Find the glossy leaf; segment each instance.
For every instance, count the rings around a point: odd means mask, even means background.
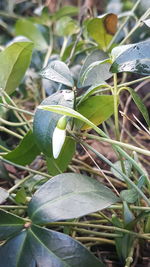
[[[17,42],[8,47],[2,52],[0,54],[0,88],[4,89],[9,95],[13,93],[19,84],[23,77],[30,63],[33,45],[31,42]]]
[[[64,17],[63,17],[58,20],[57,21],[55,31],[56,31],[56,35],[61,36],[69,36],[75,34],[79,31],[79,28],[75,19],[74,21],[71,17],[66,16]]]
[[[139,96],[132,88],[128,88],[128,90],[130,93],[132,97],[132,98],[134,101],[139,110],[142,114],[148,126],[150,126],[150,120],[148,111],[142,100]]]
[[[23,229],[23,225],[25,224],[25,221],[21,218],[13,214],[8,212],[1,209],[0,210],[0,240],[4,240],[13,235],[17,233]]]
[[[43,267],[41,266],[48,267],[52,266],[63,267],[76,267],[74,266],[91,267],[93,266],[98,267],[104,267],[103,263],[98,259],[91,254],[84,246],[77,241],[67,235],[58,232],[32,225],[32,227],[27,230],[23,231],[15,237],[11,239],[5,244],[0,248],[0,258],[3,259],[3,266],[8,267],[37,267],[35,266]]]
[[[110,66],[111,66],[110,61],[109,59],[107,59],[100,61],[96,61],[91,64],[85,71],[80,78],[80,83],[82,87],[88,86],[93,84],[94,83],[96,84],[101,83],[106,80],[110,78],[112,75],[113,74],[109,72]]]
[[[58,121],[61,116],[55,113],[50,112],[43,110],[37,109],[36,113],[35,114],[33,125],[33,131],[35,138],[35,140],[39,148],[47,157],[51,157],[52,155],[52,138],[53,132],[56,126]],[[64,91],[59,91],[45,99],[41,104],[41,107],[44,107],[46,105],[50,105],[54,104],[56,105],[60,104],[66,106],[73,107],[73,100],[66,100],[64,99],[68,96],[66,95],[72,95],[72,91],[70,90],[62,90]]]
[[[9,194],[6,189],[5,189],[1,187],[0,188],[0,203],[1,205],[4,201],[5,202],[6,199],[8,198]]]
[[[78,104],[80,104],[82,102],[91,95],[95,93],[96,93],[96,91],[101,89],[107,87],[107,83],[103,82],[102,84],[95,84],[90,87],[82,96]]]
[[[4,266],[7,267],[31,267],[36,267],[36,263],[31,252],[31,250],[29,242],[27,238],[27,231],[25,230],[21,232],[18,235],[7,241],[4,245],[0,247],[0,259],[3,259],[2,264],[3,264],[2,266],[0,262],[0,267]]]
[[[78,83],[78,87],[87,86],[95,84],[100,84],[112,76],[110,72],[109,73],[110,65],[109,63],[104,64],[100,64],[90,71],[89,76],[85,84],[82,82],[83,76],[87,71],[90,66],[96,62],[99,61],[99,62],[108,59],[108,54],[104,52],[101,50],[94,50],[87,56],[83,65],[80,72]],[[102,70],[102,74],[101,72]]]
[[[68,137],[66,137],[66,139],[59,156],[57,159],[55,159],[52,157],[48,157],[46,158],[48,170],[49,174],[53,175],[53,176],[65,171],[67,169],[68,165],[72,158],[75,152],[75,142],[72,138]]]
[[[72,78],[71,74],[67,65],[63,62],[58,60],[53,60],[55,61],[51,61],[40,73],[41,77],[47,79],[60,83],[61,83],[70,87],[72,87],[74,86],[74,82]]]
[[[111,190],[106,187],[102,184],[95,180],[90,178],[90,177],[79,174],[71,173],[66,173],[64,174],[60,174],[54,177],[42,186],[40,188],[34,195],[29,205],[28,212],[31,219],[34,223],[42,224],[43,223],[54,221],[70,219],[80,217],[87,214],[101,210],[118,201],[119,200]]]
[[[96,125],[98,125],[102,123],[102,122],[106,120],[113,114],[114,110],[114,105],[113,96],[107,95],[101,95],[99,96],[94,96],[90,97],[80,104],[77,108],[78,112],[91,121]],[[78,126],[76,127],[81,127],[82,130],[85,130],[91,128],[90,126],[80,121],[77,121],[76,125]]]
[[[112,65],[110,70],[114,73],[125,72],[138,73],[142,75],[150,75],[150,41],[145,41],[143,42],[142,42],[130,45],[129,45],[126,50],[126,46],[123,46],[122,49],[123,52],[118,55]],[[117,52],[112,51],[112,55],[113,54]],[[112,49],[114,50],[118,49],[116,48]]]
[[[30,130],[25,136],[18,146],[12,151],[5,155],[4,158],[12,162],[22,165],[27,165],[31,163],[35,158],[36,156],[40,154],[40,151],[37,146],[35,142],[35,138],[32,132]]]
[[[26,37],[31,40],[34,44],[35,48],[38,50],[43,50],[47,49],[48,45],[42,34],[38,28],[30,21],[26,19],[19,19],[16,24],[15,28],[17,36],[18,35],[22,35]]]
[[[105,14],[96,18],[91,19],[88,24],[87,26],[87,30],[88,30],[90,36],[99,44],[102,49],[106,50],[108,45],[116,31],[117,27],[117,17],[115,14],[111,13],[109,14]]]

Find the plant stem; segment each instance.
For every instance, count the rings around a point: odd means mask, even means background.
[[[80,136],[84,136],[90,139],[98,140],[99,141],[108,143],[113,144],[115,144],[130,150],[135,151],[138,153],[148,156],[150,156],[150,151],[145,149],[142,149],[138,147],[134,146],[130,144],[128,144],[114,140],[110,139],[97,136],[90,134],[84,133],[72,132]]]
[[[114,106],[114,111],[115,127],[116,138],[119,142],[120,137],[119,126],[118,111],[118,99],[117,84],[117,74],[114,74],[114,88],[113,92]]]
[[[31,116],[34,116],[34,113],[30,112],[26,110],[21,109],[10,105],[8,104],[4,104],[0,103],[0,106],[2,106],[8,109],[10,109],[18,111],[18,112],[27,114]]]
[[[50,226],[72,226],[94,228],[106,230],[115,231],[115,232],[117,231],[123,233],[125,233],[136,236],[136,237],[141,238],[148,240],[150,240],[150,236],[145,234],[141,234],[121,228],[113,226],[99,225],[92,224],[88,224],[80,222],[51,222],[45,225]]]
[[[11,122],[6,120],[2,118],[0,118],[0,122],[7,125],[11,126],[16,127],[28,124],[29,123],[25,121],[23,122]],[[29,122],[31,122],[30,120]]]
[[[79,232],[84,234],[85,233],[91,234],[97,236],[108,237],[112,238],[121,237],[121,235],[119,234],[109,233],[103,232],[99,232],[91,230],[87,230],[83,228],[79,228],[75,227],[72,229],[77,231],[75,232]]]
[[[77,237],[74,239],[81,241],[97,241],[101,243],[106,243],[110,244],[115,245],[115,241],[106,239],[104,238],[90,237]]]
[[[150,79],[150,76],[146,76],[144,77],[143,77],[139,79],[138,79],[128,82],[121,84],[118,85],[118,88],[126,86],[129,86],[133,84],[138,83],[145,80]]]
[[[6,148],[2,145],[0,145],[0,149],[1,149],[7,152],[10,152],[10,150]]]
[[[25,206],[21,206],[9,205],[8,205],[0,205],[0,209],[26,209],[29,207]]]
[[[20,135],[2,126],[0,126],[0,131],[2,131],[14,136],[22,140],[23,138],[24,137]]]

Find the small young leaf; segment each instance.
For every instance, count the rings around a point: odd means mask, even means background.
[[[102,184],[95,180],[90,178],[90,177],[79,174],[71,173],[66,173],[64,174],[60,174],[54,177],[42,186],[40,188],[35,194],[29,204],[28,212],[30,217],[34,223],[39,224],[53,221],[71,219],[83,216],[83,215],[87,214],[101,210],[118,201],[119,199],[110,189],[106,187]]]
[[[13,235],[17,233],[23,229],[23,225],[25,224],[25,221],[21,218],[13,214],[8,212],[1,209],[0,210],[0,240],[4,240]]]
[[[94,123],[95,125],[99,125],[100,124],[107,119],[113,114],[114,110],[114,105],[113,96],[107,95],[102,95],[98,96],[93,96],[87,99],[83,102],[77,107],[78,112]],[[81,127],[83,131],[84,130],[91,128],[89,125],[85,124],[82,123],[84,122],[78,121],[77,122],[77,127]]]
[[[72,87],[74,86],[74,82],[72,78],[71,74],[67,65],[63,62],[58,60],[53,60],[55,61],[51,61],[40,73],[41,77],[47,79],[60,83],[61,83],[68,86],[68,87]]]
[[[29,42],[17,42],[10,45],[12,46],[7,47],[4,51],[0,53],[0,88],[1,88],[6,91],[9,95],[13,93],[19,84],[23,77],[29,65],[31,57],[33,45],[33,43]]]
[[[150,59],[149,61],[150,55],[150,40],[146,41],[130,45],[124,46],[119,48],[120,51],[123,51],[117,56],[110,69],[113,73],[125,72],[138,73],[142,75],[150,75]],[[112,57],[114,53],[116,54],[116,52],[113,51],[118,49],[116,48],[113,49],[112,52]],[[127,46],[127,50],[126,48]]]
[[[18,35],[22,35],[26,37],[31,40],[34,44],[35,48],[38,50],[43,50],[47,49],[48,45],[42,34],[36,26],[30,21],[26,19],[19,19],[16,24],[15,28],[17,36]]]
[[[31,163],[35,158],[36,156],[40,154],[40,151],[37,146],[35,142],[35,139],[33,134],[30,130],[25,136],[18,146],[12,151],[5,155],[4,158],[11,161],[12,162],[22,165],[27,165]]]
[[[15,198],[15,201],[20,204],[25,204],[26,202],[26,196],[27,196],[24,188],[23,187],[21,188],[17,191]]]
[[[56,25],[55,32],[56,30],[56,35],[61,36],[69,36],[75,34],[79,31],[79,28],[75,19],[74,21],[71,17],[65,16],[63,17],[58,20],[57,19]]]

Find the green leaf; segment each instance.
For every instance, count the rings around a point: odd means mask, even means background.
[[[37,109],[36,113],[35,114],[33,125],[33,131],[35,138],[35,140],[40,150],[48,157],[52,157],[52,140],[53,132],[56,126],[58,121],[61,116],[55,113],[46,111],[44,110]],[[59,91],[47,98],[41,103],[41,107],[45,107],[45,105],[51,104],[55,104],[56,106],[59,104],[66,106],[73,107],[73,100],[65,100],[65,99],[68,95],[72,95],[72,91],[70,90],[62,90],[64,91]]]
[[[101,210],[118,201],[119,200],[111,190],[100,183],[94,179],[80,174],[70,173],[66,173],[64,174],[60,174],[54,177],[43,185],[34,195],[30,203],[28,209],[29,216],[34,223],[42,224],[48,222],[62,220],[71,219],[83,216],[87,214]]]
[[[48,170],[49,174],[53,176],[63,172],[67,169],[68,165],[72,158],[75,152],[75,142],[72,138],[68,137],[66,137],[66,139],[59,156],[57,159],[55,159],[52,157],[48,157],[46,158]]]
[[[104,88],[107,87],[107,83],[103,82],[102,84],[95,84],[90,87],[82,96],[78,104],[78,105],[82,103],[80,102],[82,102],[91,95],[95,93],[96,93],[96,91],[103,88],[104,86]]]
[[[132,165],[130,161],[126,160],[122,161],[124,162],[125,172],[128,177],[130,177],[131,173]],[[116,177],[120,180],[124,181],[124,180],[121,174],[118,173],[115,169],[111,167],[111,171],[115,177]],[[114,167],[120,171],[121,173],[122,171],[122,169],[120,161],[118,161],[114,163]]]
[[[104,267],[103,263],[95,257],[81,244],[77,241],[70,237],[64,234],[37,226],[32,224],[32,227],[27,230],[23,231],[15,237],[11,239],[5,244],[0,248],[0,258],[3,259],[3,266],[8,267],[30,267],[41,266],[48,267],[52,266],[67,267],[73,267],[77,266],[88,267]]]
[[[74,86],[74,82],[72,78],[71,74],[67,65],[63,62],[58,60],[53,60],[55,61],[51,61],[40,73],[41,77],[45,79],[51,80],[56,82],[61,83],[70,87],[72,87]]]
[[[25,221],[21,218],[13,214],[8,212],[1,209],[0,210],[0,240],[4,240],[13,235],[17,233],[22,230],[25,223]]]
[[[98,96],[94,96],[90,97],[80,104],[77,108],[78,112],[91,121],[96,125],[98,125],[100,124],[107,119],[113,114],[114,110],[114,105],[113,96],[107,95],[102,95]],[[82,130],[85,130],[91,128],[89,125],[85,124],[84,125],[81,121],[77,121],[77,127],[81,127]]]
[[[6,189],[5,189],[1,187],[0,188],[0,203],[1,205],[4,201],[5,202],[6,199],[8,198],[9,194]]]
[[[132,97],[132,98],[134,101],[139,110],[142,114],[148,126],[150,126],[150,120],[148,111],[142,100],[139,96],[132,88],[128,88],[128,90],[130,93]]]
[[[27,165],[31,163],[35,158],[36,156],[40,154],[40,152],[35,142],[35,139],[33,134],[30,130],[25,136],[18,146],[12,151],[5,155],[4,158],[13,162],[17,164],[23,165]]]
[[[101,62],[107,59],[108,59],[108,54],[104,52],[101,50],[94,50],[87,56],[83,65],[80,72],[78,83],[78,85],[79,89],[80,87],[89,85],[105,83],[103,82],[112,76],[110,72],[109,73],[110,65],[109,63],[101,64],[101,63],[96,66],[92,69],[91,69],[86,81],[85,84],[82,81],[85,74],[90,66],[94,66],[91,64],[93,64],[98,61]]]
[[[126,201],[123,201],[123,217],[125,226],[127,227],[127,225],[129,225],[132,221],[133,223],[134,218],[135,219],[134,215],[130,209]]]
[[[0,258],[3,259],[3,266],[8,267],[31,267],[35,267],[36,265],[35,259],[33,257],[28,239],[26,230],[24,230],[16,236],[9,240],[2,246],[0,248]]]
[[[150,19],[147,19],[142,22],[146,25],[146,26],[150,28]]]
[[[142,42],[130,45],[126,47],[126,44],[125,46],[119,47],[119,55],[117,56],[111,67],[110,71],[111,71],[114,73],[125,72],[138,73],[142,75],[150,75],[150,41],[146,41]],[[117,54],[117,50],[118,48],[114,48],[112,51],[112,56]],[[123,51],[121,54],[121,50]]]
[[[116,31],[117,25],[117,17],[115,14],[111,13],[109,14],[105,14],[96,18],[91,19],[88,24],[87,26],[87,30],[88,30],[90,36],[99,44],[102,49],[106,50],[108,45]]]
[[[70,17],[68,17],[66,16],[61,18],[57,21],[55,29],[56,35],[61,36],[69,36],[75,34],[79,32],[79,28],[76,20],[74,20]]]
[[[110,63],[110,59],[106,59],[101,61],[96,61],[89,65],[87,69],[84,72],[80,78],[80,83],[81,87],[85,87],[93,84],[94,83],[96,84],[101,83],[106,80],[110,78],[113,75],[109,71],[111,65]]]
[[[70,15],[70,16],[77,15],[79,11],[79,9],[77,7],[73,6],[63,6],[63,7],[59,9],[59,10],[55,12],[54,17],[55,20],[57,20],[61,18],[62,17]]]
[[[27,196],[24,188],[23,187],[21,188],[17,191],[15,198],[15,201],[20,204],[21,202],[21,204],[25,204],[27,202],[26,198]]]
[[[33,23],[26,19],[19,19],[16,24],[15,28],[17,36],[18,35],[22,35],[26,37],[31,40],[34,44],[35,48],[38,50],[44,50],[48,48],[48,45],[42,34],[37,27]]]
[[[33,45],[31,42],[17,42],[8,47],[2,52],[0,54],[0,88],[1,88],[6,91],[9,95],[13,93],[19,84],[23,77],[30,63]]]

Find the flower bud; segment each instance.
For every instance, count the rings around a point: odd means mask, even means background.
[[[65,141],[66,135],[66,129],[67,121],[66,116],[64,116],[60,118],[55,129],[54,130],[52,140],[53,157],[56,159],[57,159],[60,153],[62,148]]]

